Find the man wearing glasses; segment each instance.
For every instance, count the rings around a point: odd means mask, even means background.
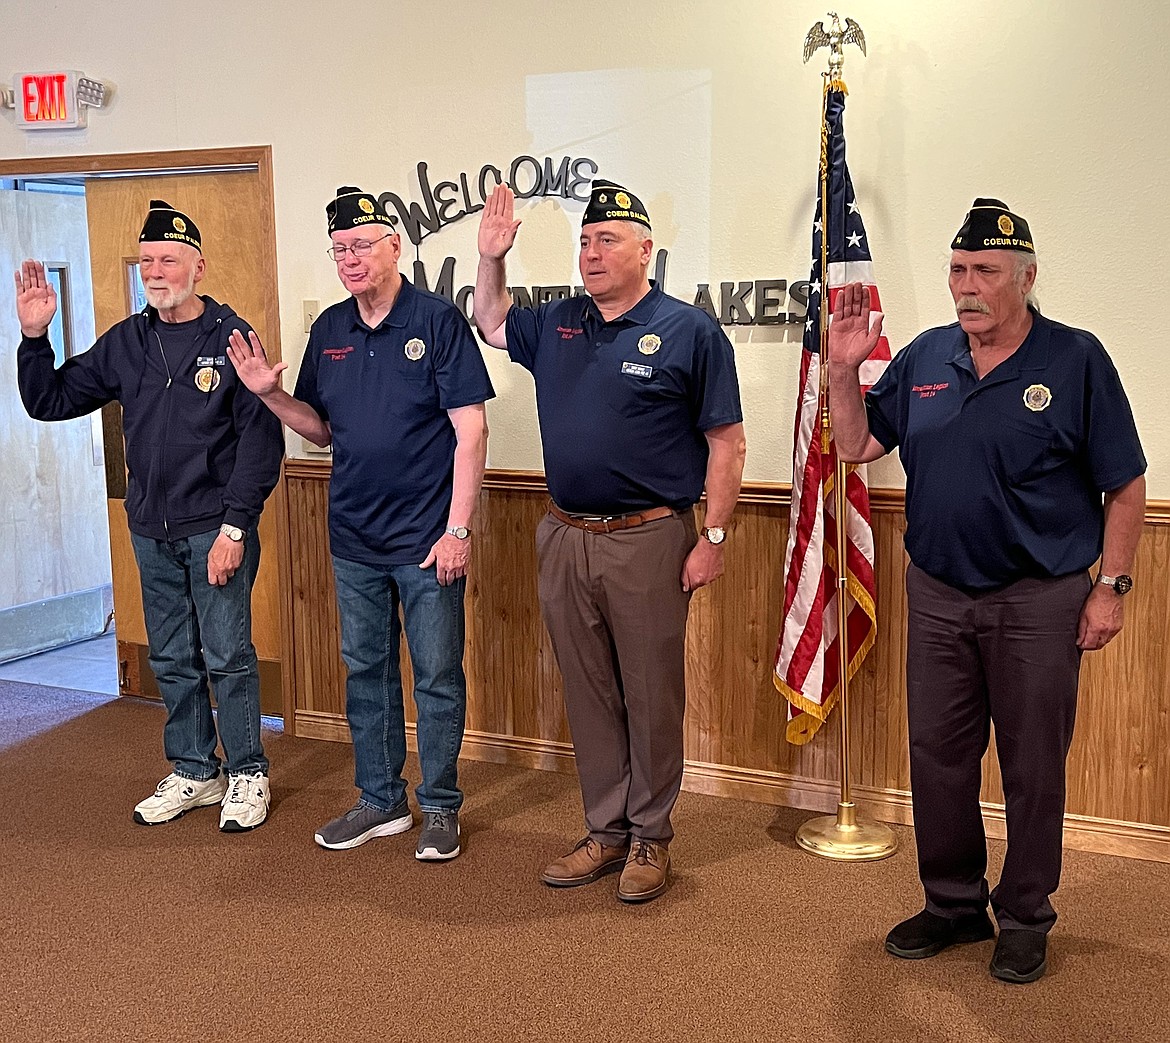
[[[281,389],[282,363],[270,368],[256,334],[232,336],[229,355],[241,378],[285,424],[317,446],[333,446],[329,526],[347,677],[346,710],[354,746],[357,804],[316,831],[315,842],[328,849],[352,849],[374,838],[408,831],[413,825],[403,774],[406,750],[398,612],[401,604],[413,671],[421,781],[415,791],[424,822],[415,856],[421,860],[448,860],[460,854],[459,810],[464,798],[457,785],[457,759],[463,736],[466,703],[463,601],[472,540],[471,525],[486,460],[487,429],[484,402],[495,394],[466,318],[446,299],[413,286],[399,272],[400,239],[379,200],[355,187],[342,187],[326,209],[332,245],[329,252],[350,298],[325,310],[313,324],[293,395]]]

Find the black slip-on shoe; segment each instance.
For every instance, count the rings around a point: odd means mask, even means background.
[[[1035,981],[1045,973],[1047,965],[1046,958],[1047,934],[1021,929],[1001,929],[989,968],[991,975],[998,979],[1012,984],[1023,984]]]
[[[922,959],[934,956],[950,946],[987,940],[995,936],[995,928],[986,912],[964,915],[954,918],[942,917],[927,910],[923,911],[899,924],[890,931],[885,940],[885,950],[898,957],[905,959]]]

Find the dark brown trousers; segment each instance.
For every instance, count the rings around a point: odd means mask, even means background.
[[[1057,917],[1048,897],[1057,889],[1061,872],[1066,757],[1074,731],[1080,658],[1076,643],[1079,615],[1092,583],[1086,572],[1053,579],[1026,579],[987,593],[969,594],[942,583],[910,564],[907,573],[908,613],[907,690],[914,820],[920,874],[929,910],[949,918],[986,909],[989,898],[1001,928],[1048,931]],[[987,749],[992,722],[1004,786],[1008,847],[998,886],[988,895],[986,843],[979,801],[982,756]]]
[[[540,604],[563,678],[565,702],[573,741],[588,830],[591,838],[608,845],[624,845],[630,836],[666,844],[673,837],[670,816],[680,788],[683,766],[683,719],[685,703],[684,647],[690,595],[681,589],[682,565],[697,540],[693,512],[688,511],[614,533],[588,533],[547,515],[537,528]]]

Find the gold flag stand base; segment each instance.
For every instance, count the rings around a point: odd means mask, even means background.
[[[857,862],[880,860],[893,855],[898,847],[897,837],[891,829],[880,823],[857,823],[856,806],[851,802],[840,802],[836,816],[824,816],[808,820],[796,831],[796,841],[801,848],[814,854],[833,860]]]

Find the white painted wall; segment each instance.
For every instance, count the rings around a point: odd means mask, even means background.
[[[5,19],[3,76],[19,69],[76,68],[117,86],[112,107],[92,114],[86,131],[33,134],[15,129],[12,112],[0,114],[0,157],[262,144],[274,146],[282,338],[286,357],[295,362],[303,349],[300,300],[342,295],[325,250],[324,206],[341,183],[411,195],[416,162],[427,160],[434,182],[528,154],[590,156],[644,199],[671,259],[667,290],[689,298],[698,282],[807,275],[824,50],[808,67],[800,62],[803,38],[824,8],[769,0],[598,2],[588,5],[539,2],[358,5],[292,0],[279,6],[208,0],[197,7],[164,3],[104,16],[78,0],[60,0],[51,29],[35,20]],[[1170,426],[1165,418],[1157,257],[1170,235],[1166,204],[1170,158],[1170,75],[1146,43],[1170,31],[1170,8],[1157,0],[1104,3],[1099,0],[993,0],[963,7],[918,0],[855,0],[846,13],[865,28],[869,57],[851,47],[847,61],[849,162],[872,244],[892,345],[952,317],[944,279],[949,242],[975,195],[999,195],[1029,220],[1040,254],[1042,308],[1057,319],[1094,330],[1111,350],[1130,393],[1150,461],[1150,496],[1170,498]],[[748,477],[782,482],[789,479],[797,341],[767,328],[734,331],[750,439]],[[547,201],[527,207],[509,281],[546,284],[575,281],[574,240],[580,210]],[[500,397],[490,408],[493,466],[540,467],[529,376],[497,355],[489,362]],[[474,280],[474,219],[470,217],[422,244],[421,255],[434,275],[445,255],[457,255],[457,283]],[[901,469],[889,461],[870,470],[875,485],[901,485]]]

